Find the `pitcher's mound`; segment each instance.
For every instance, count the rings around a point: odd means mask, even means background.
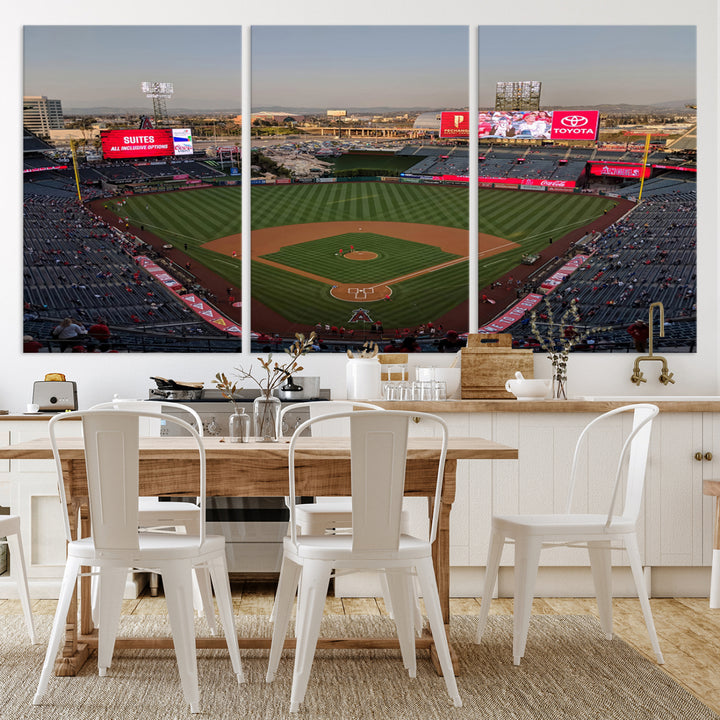
[[[349,252],[344,254],[344,258],[345,257],[352,260],[358,260],[363,261],[375,259],[379,256],[377,253],[370,251],[362,251],[361,250]]]

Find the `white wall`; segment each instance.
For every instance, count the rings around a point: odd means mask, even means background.
[[[0,350],[0,408],[19,412],[30,399],[33,381],[42,379],[47,372],[61,372],[77,382],[80,408],[105,399],[116,392],[124,396],[146,397],[152,375],[209,383],[216,372],[252,362],[250,355],[206,354],[23,355],[21,351],[22,323],[22,211],[21,170],[22,24],[172,24],[181,21],[185,24],[388,24],[464,25],[519,24],[690,24],[698,27],[698,112],[700,121],[698,175],[698,353],[669,355],[670,370],[675,374],[676,384],[667,389],[651,378],[640,392],[629,380],[632,370],[633,355],[572,355],[569,370],[569,389],[572,394],[720,395],[720,330],[720,264],[717,249],[719,221],[718,163],[718,12],[716,0],[692,0],[679,6],[674,0],[609,0],[595,4],[565,0],[542,3],[525,0],[491,4],[465,0],[443,5],[433,0],[366,0],[362,4],[304,3],[279,0],[267,4],[217,0],[200,13],[198,3],[168,2],[150,3],[133,0],[108,4],[78,0],[71,3],[39,0],[21,8],[18,3],[5,10],[0,28],[3,57],[2,143],[3,167],[11,167],[10,177],[0,177],[2,192],[0,255],[0,284],[3,300],[3,341]],[[305,374],[320,374],[335,398],[344,396],[344,356],[308,356]],[[413,363],[449,363],[451,359],[434,355],[413,357]],[[536,376],[549,377],[548,362],[536,355]]]

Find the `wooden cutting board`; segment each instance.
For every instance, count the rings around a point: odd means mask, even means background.
[[[515,377],[515,373],[520,371],[524,377],[530,379],[534,377],[533,350],[512,349],[512,335],[507,333],[468,334],[468,344],[461,352],[461,399],[512,399],[516,397],[504,389],[507,380]]]

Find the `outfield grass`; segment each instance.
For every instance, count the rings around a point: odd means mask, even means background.
[[[468,192],[466,187],[373,182],[369,183],[336,183],[259,186],[252,187],[252,229],[259,229],[294,224],[339,221],[392,221],[466,228],[468,220]],[[519,243],[517,248],[485,259],[480,257],[478,279],[481,288],[519,265],[522,255],[545,249],[550,238],[555,239],[594,220],[616,202],[609,198],[559,193],[479,189],[479,231]],[[187,252],[194,261],[208,267],[239,289],[241,282],[241,261],[203,248],[204,242],[241,232],[241,189],[235,186],[130,197],[117,213]],[[270,259],[343,282],[360,281],[354,270],[371,273],[367,282],[376,282],[410,272],[410,268],[430,267],[453,257],[437,248],[363,232],[354,242],[347,235],[287,248],[272,254]],[[252,269],[253,297],[292,321],[310,325],[320,322],[344,326],[356,305],[331,298],[328,286],[254,261]],[[459,264],[394,286],[392,300],[366,304],[374,318],[382,320],[385,327],[411,327],[434,319],[467,299],[467,263]],[[382,253],[382,265],[377,261],[349,262],[334,255],[337,249],[352,244],[357,248]],[[342,270],[343,275],[330,274],[330,269]],[[253,330],[273,330],[254,325]]]

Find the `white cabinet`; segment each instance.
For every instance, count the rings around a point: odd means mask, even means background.
[[[720,479],[720,415],[713,413],[661,413],[653,434],[646,497],[648,564],[655,566],[698,566],[711,564],[712,544],[712,499],[702,496],[702,483],[704,479]]]
[[[20,515],[22,538],[31,596],[35,598],[56,598],[65,564],[65,538],[61,508],[58,494],[55,468],[53,460],[10,460],[4,468],[0,468],[0,486],[4,505],[9,505],[11,514]],[[47,436],[47,420],[16,421],[10,420],[0,422],[3,444],[15,444]],[[16,597],[14,573],[11,565],[9,575],[0,577],[0,597]],[[80,435],[80,423],[65,423],[60,426],[61,436],[74,437]]]

